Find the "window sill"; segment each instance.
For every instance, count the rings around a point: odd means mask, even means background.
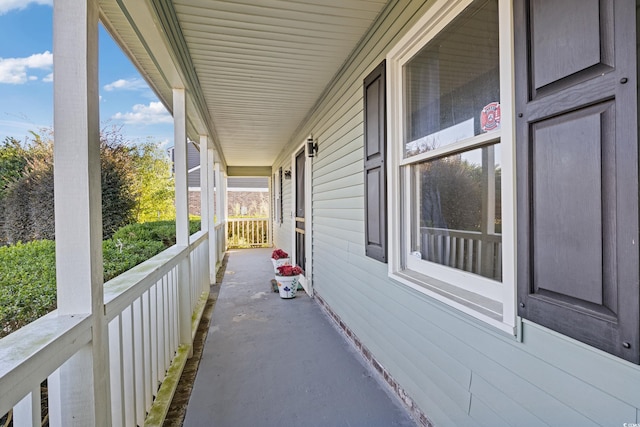
[[[472,292],[459,288],[450,284],[426,275],[410,270],[404,270],[402,271],[388,274],[390,278],[444,304],[456,309],[482,322],[498,329],[511,335],[516,335],[516,328],[512,325],[503,322],[503,305],[502,303]]]

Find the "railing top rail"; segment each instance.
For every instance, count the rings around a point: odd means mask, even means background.
[[[193,246],[197,246],[201,244],[208,236],[208,231],[202,231],[202,230],[195,233],[190,236],[190,245]]]
[[[484,236],[482,232],[475,231],[471,231],[452,229],[441,228],[429,227],[420,227],[421,232],[426,233],[437,235],[449,235],[453,237],[477,237]],[[501,237],[501,233],[490,233],[485,236],[494,237]]]
[[[231,218],[227,219],[227,222],[234,222],[253,221],[262,221],[269,220],[269,218],[267,217],[248,217],[244,218]]]
[[[104,284],[105,313],[109,322],[118,315],[145,291],[153,285],[156,281],[173,268],[189,253],[189,248],[175,245],[157,255],[125,272]]]
[[[53,372],[81,348],[91,340],[91,320],[88,314],[67,315],[61,316],[54,311],[19,329],[6,337],[0,339],[0,414],[5,414],[24,396]]]

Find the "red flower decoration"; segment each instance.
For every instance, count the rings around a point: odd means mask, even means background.
[[[278,267],[277,267],[279,276],[294,276],[298,275],[303,274],[303,270],[298,266],[285,265]]]
[[[277,249],[272,252],[272,259],[277,260],[283,258],[288,258],[289,256],[286,252],[281,249]]]

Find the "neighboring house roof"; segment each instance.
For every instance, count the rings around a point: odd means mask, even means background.
[[[268,177],[227,177],[227,191],[264,191],[268,190]]]
[[[192,141],[188,141],[187,146],[187,158],[188,180],[188,188],[199,189],[200,187],[200,153],[199,149]],[[172,147],[167,150],[170,158],[173,163],[174,161],[174,147]]]
[[[200,187],[200,152],[198,147],[193,142],[189,141],[187,148],[188,176],[188,187],[193,190],[198,190]],[[268,177],[229,177],[227,181],[227,188],[232,191],[242,189],[248,189],[252,190],[256,189],[268,189]],[[174,162],[174,147],[170,147],[167,151],[172,162]]]

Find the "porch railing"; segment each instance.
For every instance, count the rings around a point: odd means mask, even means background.
[[[187,318],[191,323],[193,314],[202,307],[208,293],[209,261],[208,232],[199,232],[191,236],[189,247],[172,247],[106,283],[104,287],[105,297],[105,313],[109,326],[109,355],[112,422],[114,426],[142,426],[166,373],[178,351],[180,344],[179,332],[181,319]],[[47,379],[49,384],[48,392],[50,424],[54,426],[62,424],[59,418],[62,410],[57,382],[59,368],[91,341],[91,319],[89,315],[60,316],[54,311],[0,340],[0,416],[12,409],[14,426],[40,426],[40,384]],[[187,295],[192,315],[179,316],[179,299]],[[179,271],[188,267],[189,274],[188,293],[179,282]]]
[[[221,223],[215,226],[215,230],[216,246],[218,252],[216,260],[222,260],[225,252],[227,248],[226,231],[226,227],[225,223]]]
[[[270,222],[268,218],[230,218],[227,223],[227,227],[228,248],[235,248],[266,247],[271,245],[269,238],[269,224]]]
[[[478,232],[425,227],[420,227],[422,259],[474,273],[498,280],[502,279],[502,234],[485,234]]]

